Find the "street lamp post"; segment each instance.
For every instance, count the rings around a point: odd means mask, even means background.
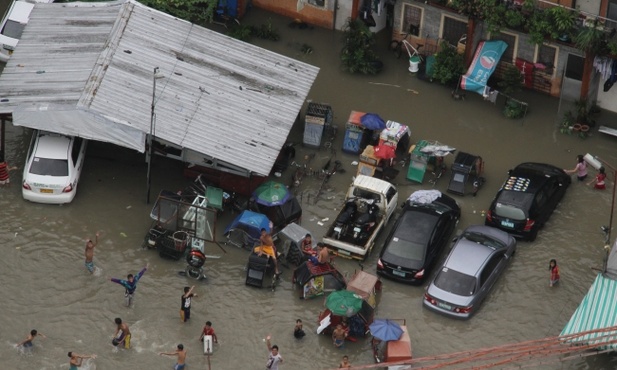
[[[608,228],[605,230],[606,236],[606,244],[605,246],[606,250],[606,254],[603,266],[603,272],[606,273],[607,268],[608,258],[610,251],[611,236],[615,203],[617,183],[617,169],[599,157],[595,156],[594,158],[602,163],[606,167],[610,168],[613,172],[613,176],[612,197]]]
[[[153,88],[151,104],[151,111],[150,130],[148,138],[148,146],[146,155],[147,157],[147,196],[146,201],[148,205],[150,201],[151,177],[151,165],[153,153],[153,138],[155,134],[155,122],[156,114],[155,116],[156,96],[156,80],[163,77],[159,72],[159,67],[154,67],[153,74]]]

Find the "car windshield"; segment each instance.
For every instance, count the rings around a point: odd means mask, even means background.
[[[476,285],[476,278],[445,267],[444,266],[437,276],[433,284],[437,287],[447,292],[461,296],[470,296],[474,294]]]
[[[475,232],[465,232],[462,237],[473,242],[481,244],[490,248],[494,250],[504,248],[505,246],[501,241],[492,238],[484,234]]]
[[[47,158],[35,157],[32,162],[29,172],[36,175],[47,176],[54,176],[61,177],[68,176],[68,159],[51,159]]]
[[[497,216],[513,220],[519,220],[521,221],[527,218],[524,211],[516,206],[500,203],[496,203],[495,212]]]

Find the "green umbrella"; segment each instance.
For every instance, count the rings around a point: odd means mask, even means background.
[[[285,203],[290,199],[291,195],[289,191],[286,186],[280,183],[272,181],[267,181],[259,186],[254,192],[253,195],[257,203],[267,206],[274,206],[281,205]]]
[[[325,306],[331,311],[333,315],[344,316],[352,316],[360,311],[362,307],[362,298],[358,295],[350,291],[346,290],[339,290],[331,293],[326,299]]]

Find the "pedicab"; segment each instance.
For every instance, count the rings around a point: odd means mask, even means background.
[[[311,234],[308,230],[293,222],[286,226],[280,231],[273,236],[273,241],[278,253],[284,256],[281,263],[288,264],[293,264],[297,266],[301,265],[307,259],[308,255],[303,252],[302,247],[302,242],[307,234]],[[315,249],[315,241],[313,240],[312,248]]]
[[[452,172],[450,182],[447,191],[459,195],[464,196],[466,192],[466,185],[470,178],[472,179],[473,190],[472,193],[475,196],[480,187],[484,184],[485,180],[483,176],[484,164],[482,157],[460,151],[456,156],[451,168]]]
[[[430,181],[434,184],[445,172],[447,167],[444,163],[444,157],[445,157],[455,151],[456,149],[435,141],[421,140],[410,148],[410,161],[407,175],[407,179],[413,181],[420,183],[423,183],[426,170],[431,167],[435,178]]]
[[[310,261],[305,261],[296,268],[293,273],[292,282],[301,288],[300,298],[305,299],[312,298],[343,289],[345,289],[346,285],[345,278],[331,263],[319,264],[315,264]]]
[[[385,365],[389,363],[398,363],[412,359],[412,347],[405,320],[377,319],[368,327],[372,336],[371,344],[374,358],[376,363],[381,363]],[[411,365],[393,365],[386,368],[389,370],[398,370],[411,369]]]
[[[381,283],[378,277],[363,271],[358,271],[347,283],[347,289],[331,292],[326,299],[325,304],[326,309],[319,314],[318,318],[319,326],[316,333],[323,333],[330,336],[335,327],[340,324],[346,330],[348,334],[346,339],[352,341],[365,337],[369,329],[369,325],[373,322],[375,309],[378,302],[377,295],[381,288]]]
[[[224,232],[224,234],[227,238],[227,243],[246,249],[251,250],[259,241],[262,228],[269,232],[270,232],[270,221],[266,215],[247,210],[245,210],[232,221],[227,227]]]

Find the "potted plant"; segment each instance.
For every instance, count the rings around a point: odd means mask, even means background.
[[[440,45],[440,51],[436,54],[432,72],[432,79],[437,81],[445,85],[455,84],[460,76],[460,75],[464,73],[464,62],[463,55],[459,54],[455,48],[451,46],[446,42],[442,42]]]
[[[511,29],[520,30],[524,27],[526,19],[520,10],[516,9],[508,9],[504,14],[504,21],[506,26]]]
[[[578,18],[578,14],[571,10],[561,6],[555,6],[548,10],[551,22],[554,26],[550,35],[555,39],[565,42],[570,42],[576,28],[576,19]]]

